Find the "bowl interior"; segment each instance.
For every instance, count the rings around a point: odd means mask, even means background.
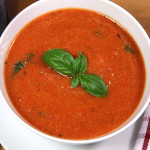
[[[0,73],[0,97],[3,101],[6,106],[9,110],[15,117],[19,121],[36,133],[45,137],[51,139],[62,142],[68,143],[79,144],[83,144],[96,142],[107,138],[117,134],[118,133],[119,133],[128,127],[138,119],[143,112],[147,106],[150,100],[149,96],[150,92],[150,56],[150,42],[148,37],[144,30],[138,22],[127,12],[123,9],[117,5],[109,1],[101,0],[65,0],[43,0],[35,3],[30,6],[21,12],[20,14],[16,16],[13,20],[8,26],[3,33],[0,40]],[[103,14],[111,18],[116,21],[124,27],[132,36],[137,43],[140,49],[144,59],[146,71],[146,80],[145,91],[143,95],[142,99],[138,107],[131,117],[123,124],[118,128],[110,133],[98,138],[89,140],[68,140],[60,139],[53,137],[47,135],[35,129],[28,124],[18,113],[15,109],[10,101],[5,88],[4,77],[3,73],[5,57],[6,57],[6,53],[11,43],[18,32],[29,22],[38,16],[39,16],[45,13],[56,9],[60,9],[61,8],[83,8],[93,10]]]

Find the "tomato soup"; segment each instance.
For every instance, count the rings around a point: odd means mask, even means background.
[[[4,74],[7,91],[12,103],[21,116],[30,124],[37,129],[49,135],[65,139],[75,139],[75,140],[96,138],[106,134],[117,128],[121,125],[130,117],[137,107],[141,99],[144,90],[145,82],[145,70],[143,58],[136,43],[126,30],[117,23],[104,15],[89,10],[79,9],[63,9],[45,14],[33,20],[24,27],[17,35],[9,48],[5,62]],[[43,62],[41,55],[48,50],[56,48],[60,48],[70,53],[74,58],[78,57],[78,53],[81,52],[87,59],[87,64],[88,62],[86,73],[99,75],[103,79],[107,86],[109,94],[102,98],[94,96],[84,91],[79,84],[76,89],[72,89],[70,82],[71,78],[68,76],[64,76],[58,73]]]

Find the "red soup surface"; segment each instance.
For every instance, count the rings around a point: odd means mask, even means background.
[[[17,35],[9,48],[5,63],[4,73],[6,86],[9,96],[16,109],[25,120],[37,129],[49,135],[66,139],[89,139],[101,136],[112,131],[121,125],[130,117],[137,107],[141,99],[145,84],[145,69],[143,60],[139,49],[136,43],[127,31],[126,31],[116,22],[101,14],[89,10],[75,9],[63,9],[45,14],[35,19],[25,26]],[[78,57],[78,53],[81,52],[86,56],[88,62],[86,73],[98,74],[104,81],[108,88],[108,95],[103,98],[97,97],[89,94],[82,89],[80,85],[74,90],[71,86],[69,76],[63,76],[55,71],[44,63],[41,57],[43,53],[50,49],[54,49],[55,48],[60,48],[65,50],[74,56],[74,58]],[[20,66],[21,70],[14,74],[15,65],[21,65],[22,60],[28,60],[24,67]]]

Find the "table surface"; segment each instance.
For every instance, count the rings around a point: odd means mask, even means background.
[[[150,0],[112,0],[110,1],[114,2],[119,5],[125,9],[136,18],[146,31],[150,38]],[[38,1],[36,0],[5,0],[6,7],[9,21],[11,21],[15,16],[18,13],[23,9],[32,3]],[[4,150],[3,149],[0,145],[0,150]]]

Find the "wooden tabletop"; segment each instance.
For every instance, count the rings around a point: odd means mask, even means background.
[[[0,144],[0,150],[4,150],[4,149]]]
[[[138,20],[145,30],[149,36],[150,38],[150,0],[112,0],[110,1],[114,2],[119,5],[125,9],[130,13]],[[11,21],[13,17],[23,9],[32,3],[38,1],[36,0],[5,0],[6,6],[7,11],[9,20]],[[1,146],[0,145],[0,150],[3,150]]]

